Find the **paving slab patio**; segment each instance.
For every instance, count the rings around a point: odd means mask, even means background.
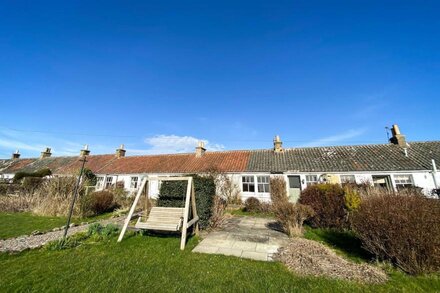
[[[193,252],[201,253],[230,255],[245,258],[263,261],[273,261],[273,255],[277,252],[279,248],[287,244],[288,238],[284,233],[280,232],[280,228],[274,219],[249,217],[235,217],[228,219],[223,229],[211,232],[193,249]]]

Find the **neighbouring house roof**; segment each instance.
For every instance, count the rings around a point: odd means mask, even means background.
[[[392,171],[415,170],[427,170],[431,169],[431,160],[434,159],[440,163],[440,141],[435,142],[413,142],[408,144],[406,156],[403,148],[397,145],[391,144],[364,145],[354,146],[316,147],[286,149],[283,153],[275,153],[271,150],[252,151],[247,168],[248,171],[267,171],[278,172],[289,171],[312,172],[339,172],[362,171]]]
[[[38,159],[31,158],[28,158],[24,159],[19,159],[11,160],[13,159],[0,160],[0,173],[5,174],[11,173],[15,173],[22,170],[27,166],[37,160]]]
[[[149,173],[194,173],[214,170],[226,172],[283,172],[287,171],[306,172],[339,172],[427,170],[431,170],[431,160],[435,159],[440,165],[440,140],[431,142],[409,142],[406,156],[403,147],[392,144],[385,144],[350,146],[318,147],[296,148],[286,149],[281,153],[275,153],[271,150],[226,151],[218,152],[206,152],[199,158],[194,153],[180,154],[134,156],[118,158],[113,154],[87,156],[86,167],[90,169],[97,174],[126,174]],[[21,171],[32,172],[44,168],[49,168],[55,174],[71,174],[78,171],[81,165],[80,157],[49,157],[51,158],[35,159],[0,160],[0,174],[11,174]]]
[[[142,173],[181,173],[204,172],[212,170],[216,170],[226,172],[240,172],[245,171],[249,157],[250,151],[229,151],[227,152],[207,152],[201,157],[196,157],[194,153],[182,154],[160,155],[136,156],[131,156],[115,159],[99,170],[99,173],[108,174],[112,173],[117,174]]]

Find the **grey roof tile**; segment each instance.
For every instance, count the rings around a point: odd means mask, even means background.
[[[368,171],[392,171],[415,170],[427,170],[431,169],[431,160],[434,159],[440,163],[440,141],[432,142],[410,142],[407,149],[408,156],[405,156],[404,150],[400,146],[392,144],[383,144],[351,146],[317,147],[297,148],[287,149],[282,153],[275,153],[271,150],[258,150],[252,151],[249,160],[246,171],[253,172],[262,172],[266,171],[275,172],[295,171],[302,172],[333,172]]]

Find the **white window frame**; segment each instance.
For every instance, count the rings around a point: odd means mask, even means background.
[[[242,178],[242,191],[244,192],[251,193],[255,193],[255,176],[253,175],[243,175]],[[247,190],[245,190],[245,186],[247,186]],[[252,186],[253,190],[251,192],[251,188]]]
[[[105,189],[108,189],[112,187],[113,181],[113,176],[108,176],[107,178],[106,176],[105,183]]]
[[[396,188],[400,188],[415,187],[414,182],[412,174],[394,174],[393,177],[396,187]],[[407,177],[407,179],[403,179],[402,177]]]
[[[138,176],[134,176],[130,177],[130,188],[132,189],[136,189],[138,188],[139,178]]]
[[[348,183],[356,183],[356,179],[355,175],[350,174],[346,174],[344,175],[340,175],[340,178],[341,184]],[[351,178],[349,179],[346,178]]]
[[[104,177],[102,176],[98,176],[97,178],[96,189],[102,189],[104,185]]]
[[[319,183],[319,176],[316,174],[307,174],[305,175],[306,181],[306,185],[308,186],[315,185]]]
[[[257,177],[257,192],[260,193],[270,193],[270,176],[266,175],[260,175],[258,176]]]

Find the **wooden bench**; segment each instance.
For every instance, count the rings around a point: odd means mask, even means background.
[[[142,221],[142,217],[139,217],[137,223],[135,224],[135,228],[142,229],[150,230],[167,231],[171,231],[173,232],[180,231],[183,223],[184,212],[185,208],[160,207],[153,207],[150,212],[148,217],[146,221]]]

